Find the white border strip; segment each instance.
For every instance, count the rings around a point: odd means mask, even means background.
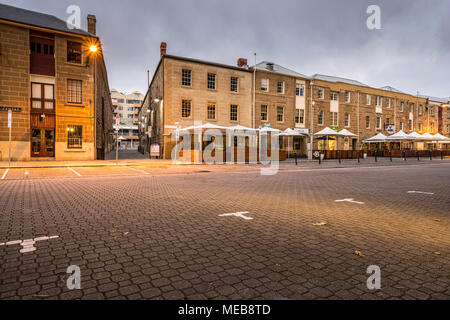
[[[74,173],[79,177],[81,177],[81,174],[80,174],[72,168],[69,167],[68,169],[72,171]]]
[[[9,170],[10,169],[6,169],[6,170],[3,175],[2,174],[1,180],[4,180],[5,179],[7,174],[8,174]]]

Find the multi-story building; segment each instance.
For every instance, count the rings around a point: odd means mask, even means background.
[[[195,125],[195,121],[201,121],[227,127],[240,125],[248,127],[252,127],[252,73],[248,68],[245,60],[240,60],[240,66],[233,66],[169,55],[166,54],[166,43],[161,44],[161,59],[156,70],[140,112],[141,125],[140,130],[140,140],[144,152],[149,152],[149,144],[158,143],[161,147],[161,157],[170,158],[172,149],[175,143],[171,138],[172,131],[178,127],[182,128]]]
[[[112,149],[112,105],[109,93],[107,74],[99,39],[96,35],[96,18],[92,15],[88,15],[88,32],[78,29],[69,29],[65,21],[49,15],[0,4],[0,158],[6,161],[9,157],[8,110],[12,110],[11,146],[13,160],[33,160],[44,159],[67,160],[85,160],[102,159],[105,153]]]
[[[253,67],[248,67],[239,63],[244,59],[239,59],[238,66],[230,66],[204,61],[166,55],[166,43],[161,45],[161,59],[141,109],[139,125],[141,144],[147,146],[151,143],[159,143],[162,148],[161,156],[169,158],[174,144],[171,140],[171,133],[177,128],[182,128],[194,125],[194,120],[228,126],[241,125],[255,128],[268,127],[284,130],[291,128],[304,136],[292,137],[289,144],[281,142],[281,148],[292,150],[303,156],[312,155],[312,150],[322,149],[359,150],[362,146],[364,140],[380,133],[390,135],[401,130],[407,133],[415,131],[419,133],[439,133],[449,135],[450,108],[444,108],[449,99],[440,99],[405,93],[391,87],[374,88],[355,80],[318,74],[307,76],[271,62],[262,62]],[[313,135],[327,127],[339,131],[345,129],[355,134],[355,138],[322,139]],[[233,90],[233,79],[239,79],[237,92]],[[233,106],[237,106],[238,118],[232,117]]]
[[[120,116],[119,137],[119,147],[129,149],[134,149],[138,148],[139,142],[138,132],[139,114],[140,108],[143,102],[144,96],[143,94],[137,91],[130,94],[121,93],[115,89],[111,89],[111,94],[112,102],[114,109],[113,113],[114,123],[117,116]],[[115,124],[113,129],[117,130]]]

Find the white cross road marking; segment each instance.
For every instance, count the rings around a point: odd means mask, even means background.
[[[32,239],[11,241],[4,243],[0,243],[0,246],[16,245],[20,244],[23,248],[18,252],[23,253],[24,253],[36,251],[36,247],[34,245],[39,241],[44,241],[59,238],[59,236],[52,236],[50,237],[40,237]]]
[[[434,195],[434,193],[427,192],[415,191],[408,191],[408,194],[423,194],[430,195]]]
[[[74,168],[69,168],[69,170],[70,170],[78,176],[81,177],[81,174],[80,174],[73,169]]]
[[[234,216],[242,218],[246,220],[253,220],[253,218],[245,216],[245,214],[247,214],[250,212],[238,212],[236,213],[231,213],[223,214],[219,215],[219,217],[223,217]]]
[[[1,180],[4,180],[5,179],[7,174],[8,174],[9,170],[8,168],[4,173],[1,178]]]
[[[345,199],[339,200],[335,200],[335,202],[346,202],[358,204],[364,205],[366,203],[362,202],[354,201],[354,199],[352,198],[350,199]]]

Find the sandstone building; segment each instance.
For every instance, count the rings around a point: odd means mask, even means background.
[[[96,18],[92,15],[88,15],[88,32],[78,29],[68,29],[66,22],[53,16],[0,4],[0,159],[8,160],[9,147],[8,122],[8,110],[12,110],[12,160],[85,160],[102,159],[105,153],[110,151],[112,146],[112,107],[106,69],[99,39],[96,35]]]

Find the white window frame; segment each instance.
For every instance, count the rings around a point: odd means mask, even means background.
[[[332,91],[330,94],[330,100],[333,101],[339,101],[339,93],[337,92]]]
[[[366,94],[366,105],[371,105],[371,95],[370,94]]]
[[[350,91],[346,91],[345,94],[345,101],[346,103],[350,103],[351,101],[351,93]]]
[[[265,78],[262,78],[261,81],[261,91],[265,92],[269,92],[269,79]]]
[[[345,113],[344,118],[345,116],[344,121],[344,126],[348,128],[351,126],[351,117],[350,113]]]
[[[323,88],[319,88],[318,91],[318,99],[322,99],[323,101],[324,97],[324,90]]]
[[[285,85],[284,81],[278,81],[277,84],[277,93],[280,94],[284,94],[285,92]],[[281,86],[281,93],[280,90],[280,84]]]

